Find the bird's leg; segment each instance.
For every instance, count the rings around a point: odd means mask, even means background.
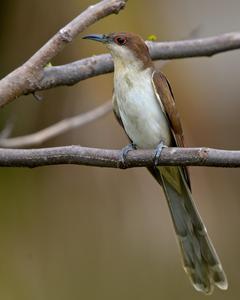
[[[161,155],[162,150],[167,147],[163,142],[162,140],[157,146],[155,149],[155,152],[153,160],[154,167],[157,167],[158,165],[159,159]]]
[[[136,150],[137,148],[137,146],[133,143],[131,141],[131,143],[124,147],[121,151],[120,157],[118,165],[119,168],[124,169],[127,167],[126,164],[126,158],[129,151]]]

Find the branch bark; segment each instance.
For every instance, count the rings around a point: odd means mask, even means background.
[[[207,57],[224,52],[233,50],[240,49],[240,32],[233,32],[212,37],[179,41],[161,42],[147,42],[151,56],[153,60],[164,60],[195,57]],[[35,88],[27,90],[27,93],[33,92],[37,90],[43,90],[64,85],[72,85],[89,78],[103,74],[109,73],[113,71],[113,62],[110,54],[99,55],[90,57],[61,66],[55,66],[44,69],[43,77]]]
[[[70,164],[100,167],[115,168],[119,168],[121,159],[121,150],[112,150],[89,148],[77,146],[67,146],[63,147],[48,148],[25,150],[27,149],[0,149],[0,167],[27,167],[31,168],[43,166]],[[198,166],[221,167],[235,168],[240,166],[240,151],[232,151],[204,148],[163,148],[159,161],[159,165],[167,165]],[[151,166],[153,162],[155,151],[153,150],[135,150],[129,152],[126,159],[126,168],[141,167]]]
[[[80,127],[96,120],[105,115],[112,110],[112,104],[110,100],[104,104],[92,110],[85,113],[82,113],[76,116],[70,118],[64,119],[50,126],[32,134],[11,138],[4,136],[5,130],[3,132],[2,137],[0,134],[0,147],[7,148],[22,148],[35,146],[39,145],[48,140],[75,128],[79,128]],[[5,131],[9,132],[8,125]],[[12,123],[9,124],[12,125]]]
[[[113,63],[110,54],[104,54],[90,57],[61,66],[47,67],[43,68],[56,54],[80,32],[88,26],[99,19],[104,17],[109,14],[116,13],[124,7],[126,0],[105,0],[89,8],[61,30],[45,45],[31,58],[21,67],[11,73],[0,81],[0,107],[13,100],[23,94],[28,94],[36,91],[48,89],[59,86],[76,84],[80,81],[99,75],[109,73],[113,71]],[[147,41],[152,59],[157,60],[161,59],[163,60],[194,57],[209,56],[228,51],[234,50],[240,48],[240,32],[233,32],[211,37],[178,41],[162,42],[151,42]],[[87,18],[93,14],[91,18]]]
[[[59,31],[23,65],[12,72],[0,81],[0,107],[12,101],[21,95],[38,89],[39,83],[44,76],[43,71],[44,66],[64,48],[69,43],[81,32],[89,26],[102,18],[114,13],[118,13],[125,5],[127,0],[103,0],[98,3],[89,7],[88,8]]]
[[[228,51],[235,50],[240,48],[240,32],[232,32],[230,33],[222,34],[217,36],[187,40],[180,41],[174,42],[174,41],[158,43],[152,42],[147,42],[151,53],[152,59],[176,59],[180,58],[203,57],[210,57],[216,54]]]

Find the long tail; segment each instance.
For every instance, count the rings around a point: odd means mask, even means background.
[[[184,268],[196,290],[209,294],[213,291],[214,285],[218,286],[221,289],[227,289],[228,285],[227,280],[220,261],[210,239],[192,198],[192,195],[185,178],[183,170],[181,167],[159,167],[156,169],[150,171],[162,186],[164,190],[168,203],[175,230],[177,235],[183,260]]]

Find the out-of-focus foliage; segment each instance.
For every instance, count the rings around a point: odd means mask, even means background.
[[[203,296],[193,290],[182,269],[167,206],[160,188],[144,169],[122,171],[72,166],[59,166],[32,170],[0,169],[0,298],[15,300],[69,300],[82,299],[86,300],[161,299],[202,299]],[[211,57],[171,61],[163,69],[171,82],[184,127],[187,144],[191,146],[205,146],[229,149],[239,149],[240,107],[239,95],[240,91],[240,50]],[[171,40],[184,38],[195,28],[200,26],[200,36],[208,36],[240,29],[240,2],[219,0],[205,1],[150,0],[146,1],[128,1],[126,9],[117,16],[111,16],[90,27],[84,34],[114,31],[131,31],[139,33],[144,38],[154,31],[159,40]],[[240,199],[240,170],[204,168],[191,168],[192,181],[194,196],[222,261],[229,279],[229,290],[225,292],[216,291],[211,299],[239,299]],[[0,21],[0,76],[3,76],[21,64],[29,57],[61,27],[94,1],[82,0],[35,1],[1,0]],[[12,114],[15,118],[14,135],[30,133],[64,118],[89,109],[102,103],[112,96],[112,74],[87,80],[72,87],[64,87],[42,92],[43,101],[37,102],[32,96],[22,97],[0,112],[0,125]],[[45,146],[73,144],[109,148],[120,148],[128,142],[112,114],[103,119],[48,142]],[[106,51],[103,46],[78,38],[51,62],[54,66]]]

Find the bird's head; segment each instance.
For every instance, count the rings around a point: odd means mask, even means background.
[[[131,33],[119,32],[121,33],[100,34],[96,34],[88,35],[83,37],[84,39],[88,39],[104,43],[109,50],[113,58],[115,67],[119,65],[122,66],[129,66],[138,65],[139,68],[147,68],[153,65],[150,57],[148,48],[143,39],[139,35]]]

